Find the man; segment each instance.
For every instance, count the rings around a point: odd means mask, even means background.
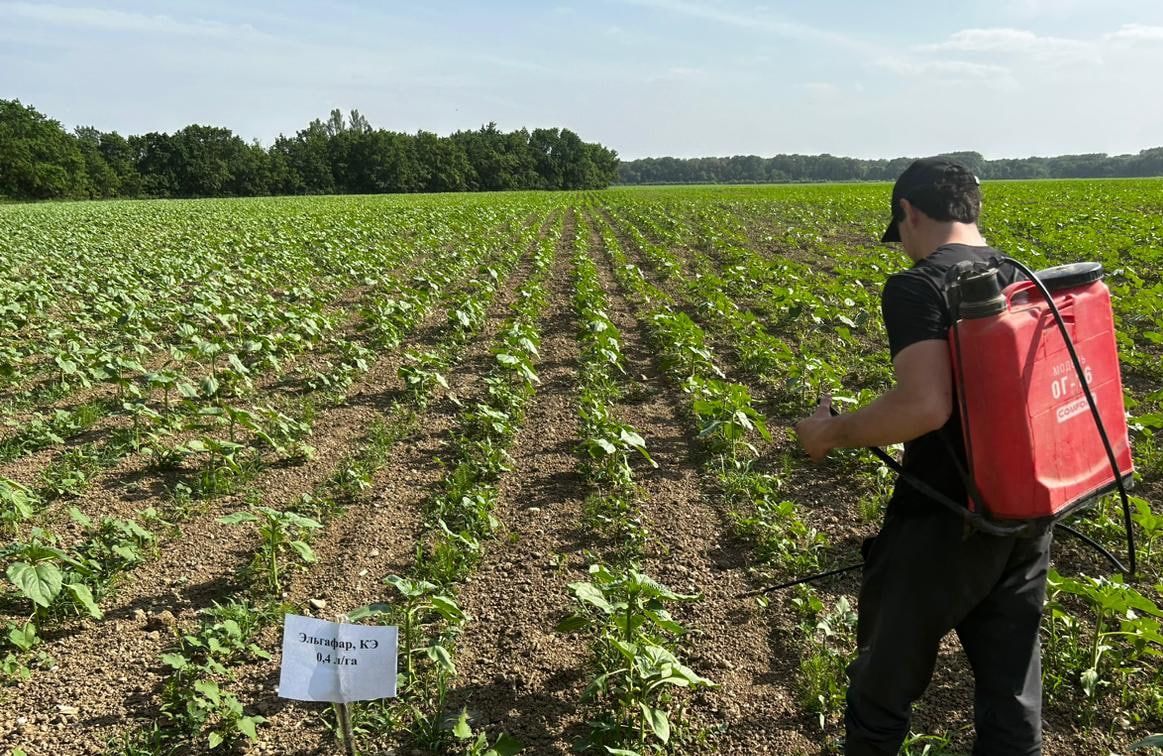
[[[1048,525],[1024,536],[998,536],[968,529],[963,519],[915,489],[903,477],[898,480],[881,530],[867,555],[859,601],[858,654],[848,671],[846,750],[849,755],[896,754],[909,729],[911,706],[929,684],[942,637],[955,628],[973,670],[975,683],[976,754],[994,756],[1041,753],[1041,674],[1039,634],[1051,535]],[[894,367],[895,387],[857,412],[832,416],[829,396],[796,428],[801,444],[814,461],[822,460],[831,449],[905,444],[903,468],[957,503],[968,499],[955,454],[964,462],[964,449],[948,348],[949,315],[939,291],[947,271],[961,261],[985,261],[998,254],[987,245],[976,224],[981,204],[979,181],[964,165],[946,158],[916,160],[898,179],[892,192],[892,219],[881,241],[901,243],[914,266],[887,279],[882,296],[882,310]]]

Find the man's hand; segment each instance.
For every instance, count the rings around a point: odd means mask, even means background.
[[[822,397],[818,406],[813,414],[797,423],[795,429],[800,442],[806,452],[814,462],[822,461],[833,447],[828,432],[833,421],[831,413],[831,396],[826,394]]]

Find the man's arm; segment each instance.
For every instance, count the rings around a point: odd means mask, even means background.
[[[797,424],[796,430],[802,446],[813,460],[820,462],[832,448],[854,448],[887,445],[909,441],[942,427],[950,417],[952,410],[952,377],[947,342],[940,339],[928,339],[913,344],[901,350],[893,361],[896,384],[891,390],[856,412],[832,416],[829,411],[831,397],[824,397],[815,413]]]

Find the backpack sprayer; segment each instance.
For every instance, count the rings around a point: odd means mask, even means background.
[[[911,473],[880,448],[870,450],[908,484],[964,519],[970,527],[998,536],[1023,535],[1045,521],[1093,546],[1127,576],[1135,573],[1135,551],[1127,487],[1132,482],[1133,472],[1109,290],[1102,281],[1102,265],[1091,262],[1059,266],[1035,273],[1016,259],[1001,257],[986,263],[963,262],[949,270],[943,289],[929,279],[948,307],[951,322],[949,340],[955,390],[960,406],[966,462],[963,466],[950,440],[942,436],[966,486],[968,502],[956,502]],[[1104,546],[1060,521],[1094,503],[1099,497],[1117,490],[1121,498],[1129,559],[1126,566]],[[766,593],[859,568],[862,562],[747,593],[743,596]],[[1002,288],[998,275],[1001,264],[1015,267],[1027,278]]]

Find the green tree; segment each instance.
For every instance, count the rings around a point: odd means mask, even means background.
[[[101,150],[101,133],[95,127],[78,127],[74,130],[77,146],[85,163],[85,177],[84,196],[96,198],[107,198],[117,196],[120,188],[120,178],[106,160]]]
[[[431,132],[419,131],[415,137],[415,146],[416,158],[421,170],[424,183],[424,190],[432,192],[452,192],[467,191],[475,180],[475,172],[462,146],[450,138],[442,138]]]
[[[135,152],[126,139],[116,132],[106,132],[98,134],[98,148],[105,162],[116,176],[117,196],[135,197],[140,195],[142,190],[141,177],[137,169]]]
[[[183,158],[179,154],[179,149],[175,140],[166,133],[151,132],[144,135],[129,136],[128,143],[135,156],[135,165],[140,178],[140,194],[147,197],[166,197],[179,196],[180,186],[178,171]]]
[[[75,139],[66,132],[59,122],[47,118],[33,108],[22,105],[18,100],[0,100],[0,195],[22,199],[45,199],[75,196],[85,196],[88,192],[88,181],[85,169],[85,160]]]

